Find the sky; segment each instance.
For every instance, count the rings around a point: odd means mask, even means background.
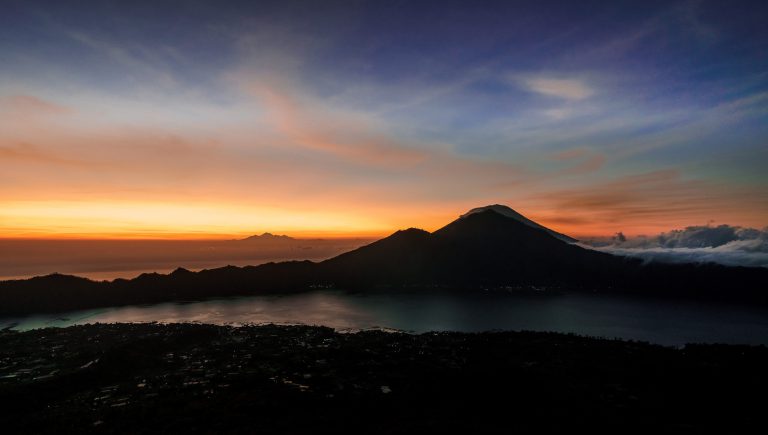
[[[150,1],[0,1],[0,237],[81,238],[205,238],[273,232],[302,236],[381,236],[407,226],[435,230],[471,208],[500,202],[551,228],[571,235],[652,234],[690,226],[715,225],[762,228],[768,225],[768,3],[761,1],[602,2],[578,1],[368,1]]]

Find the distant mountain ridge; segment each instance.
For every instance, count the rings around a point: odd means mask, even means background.
[[[768,304],[768,268],[729,267],[711,264],[681,264],[645,263],[641,260],[613,255],[585,248],[571,242],[572,238],[558,233],[529,220],[508,207],[493,205],[474,209],[433,233],[414,228],[398,231],[387,237],[321,262],[295,261],[240,267],[229,266],[197,272],[179,268],[170,274],[143,274],[131,280],[120,279],[109,282],[97,282],[67,275],[51,275],[22,280],[0,282],[0,313],[29,313],[45,311],[62,311],[103,306],[184,300],[239,295],[298,292],[316,288],[333,288],[366,291],[387,291],[393,289],[448,289],[468,291],[487,289],[547,289],[555,291],[583,291],[744,302]]]
[[[265,232],[260,235],[254,235],[238,240],[245,242],[275,242],[286,241],[284,242],[296,241],[296,239],[292,237],[285,235],[276,235],[269,232]]]

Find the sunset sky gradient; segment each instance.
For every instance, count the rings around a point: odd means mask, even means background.
[[[0,16],[0,237],[221,238],[272,231],[300,236],[380,236],[411,225],[433,231],[472,207],[500,202],[551,228],[573,235],[647,234],[711,222],[763,228],[768,221],[768,2],[482,2],[421,1],[321,2],[135,2],[5,1]]]

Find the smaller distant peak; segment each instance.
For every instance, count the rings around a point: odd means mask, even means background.
[[[395,233],[406,234],[421,234],[425,233],[429,234],[428,231],[418,228],[414,227],[410,227],[410,228],[399,230]]]
[[[373,243],[373,245],[390,245],[392,244],[397,245],[418,243],[430,237],[430,233],[424,230],[416,228],[409,228],[405,229],[401,229]]]
[[[421,238],[430,234],[428,231],[418,228],[413,227],[405,229],[399,230],[394,233],[390,236],[386,238],[388,239],[417,238]]]

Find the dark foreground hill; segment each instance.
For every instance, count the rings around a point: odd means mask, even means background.
[[[552,231],[524,218],[512,210],[497,205],[474,210],[433,233],[415,229],[401,231],[381,240],[319,263],[309,261],[274,263],[253,267],[229,267],[193,272],[181,269],[167,275],[145,274],[131,280],[118,279],[111,282],[96,282],[71,276],[53,275],[25,280],[0,282],[0,312],[5,314],[68,310],[104,306],[239,295],[304,291],[312,288],[327,287],[365,291],[395,289],[454,289],[470,291],[491,288],[567,291],[622,292],[659,296],[768,304],[768,269],[733,267],[710,264],[684,264],[644,263],[640,260],[590,250],[569,242],[571,238]]]
[[[114,324],[0,333],[0,423],[5,433],[319,433],[382,434],[407,433],[530,433],[604,431],[614,433],[766,433],[765,392],[768,387],[768,351],[765,347],[697,345],[676,349],[632,342],[603,340],[551,333],[514,332],[492,333],[433,333],[417,335],[371,331],[343,335],[327,328],[263,326],[239,328],[205,325]]]

